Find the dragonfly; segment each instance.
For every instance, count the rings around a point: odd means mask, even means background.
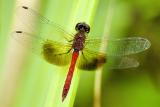
[[[63,87],[62,94],[62,102],[65,99],[69,91],[73,75],[75,70],[75,66],[79,69],[87,71],[93,71],[100,67],[101,67],[107,62],[109,62],[109,58],[111,57],[117,60],[116,62],[109,66],[112,68],[120,69],[136,67],[140,64],[135,59],[127,57],[130,55],[138,53],[147,50],[150,46],[151,44],[148,39],[140,37],[132,37],[117,39],[110,39],[105,40],[105,39],[101,40],[100,38],[94,38],[93,36],[89,35],[90,30],[90,26],[87,23],[83,22],[78,22],[75,27],[75,33],[67,32],[69,31],[65,30],[59,25],[45,17],[33,9],[30,8],[26,6],[20,6],[17,11],[17,15],[23,25],[21,28],[17,28],[13,31],[12,35],[14,38],[16,40],[21,44],[25,46],[31,45],[30,46],[33,52],[41,56],[45,60],[49,63],[55,65],[60,66],[64,66],[69,65],[68,73]],[[108,42],[108,46],[105,52],[101,52],[100,50],[101,44],[102,46],[104,42]]]

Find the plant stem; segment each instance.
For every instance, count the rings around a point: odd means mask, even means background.
[[[101,90],[102,76],[102,72],[103,68],[99,68],[96,72],[95,78],[94,97],[94,107],[101,107]],[[108,14],[105,21],[104,34],[102,35],[106,35],[102,37],[105,39],[107,39],[107,37],[110,33],[111,24],[113,15],[114,1],[114,0],[110,1],[109,2],[108,11],[107,15]],[[100,49],[101,51],[105,52],[105,50],[107,46],[107,42],[104,42]]]

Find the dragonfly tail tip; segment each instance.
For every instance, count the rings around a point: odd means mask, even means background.
[[[62,103],[64,101],[66,97],[64,96],[62,96]]]

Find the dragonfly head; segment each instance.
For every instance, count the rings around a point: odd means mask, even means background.
[[[81,22],[76,24],[75,29],[76,31],[80,31],[88,33],[90,32],[90,26],[84,22]]]

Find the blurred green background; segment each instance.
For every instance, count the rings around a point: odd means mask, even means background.
[[[26,0],[0,0],[0,60],[0,107],[94,107],[160,107],[160,70],[159,66],[160,62],[160,42],[160,0],[133,0],[135,1],[127,0],[34,0],[30,1]],[[94,87],[95,83],[95,72],[88,72],[76,70],[72,83],[70,91],[65,102],[61,103],[61,93],[67,72],[66,72],[68,68],[62,68],[48,64],[42,59],[33,54],[22,47],[11,37],[11,33],[19,20],[15,18],[16,6],[26,5],[36,10],[46,17],[64,27],[64,29],[74,31],[74,27],[77,22],[84,21],[91,25],[91,34],[97,34],[97,36],[106,35],[110,37],[118,38],[130,36],[139,36],[150,39],[151,44],[151,48],[144,52],[137,54],[136,58],[140,61],[140,66],[136,68],[121,70],[108,70],[106,65],[102,70],[101,89],[101,98],[100,103],[95,97]],[[96,105],[97,101],[100,105]]]

